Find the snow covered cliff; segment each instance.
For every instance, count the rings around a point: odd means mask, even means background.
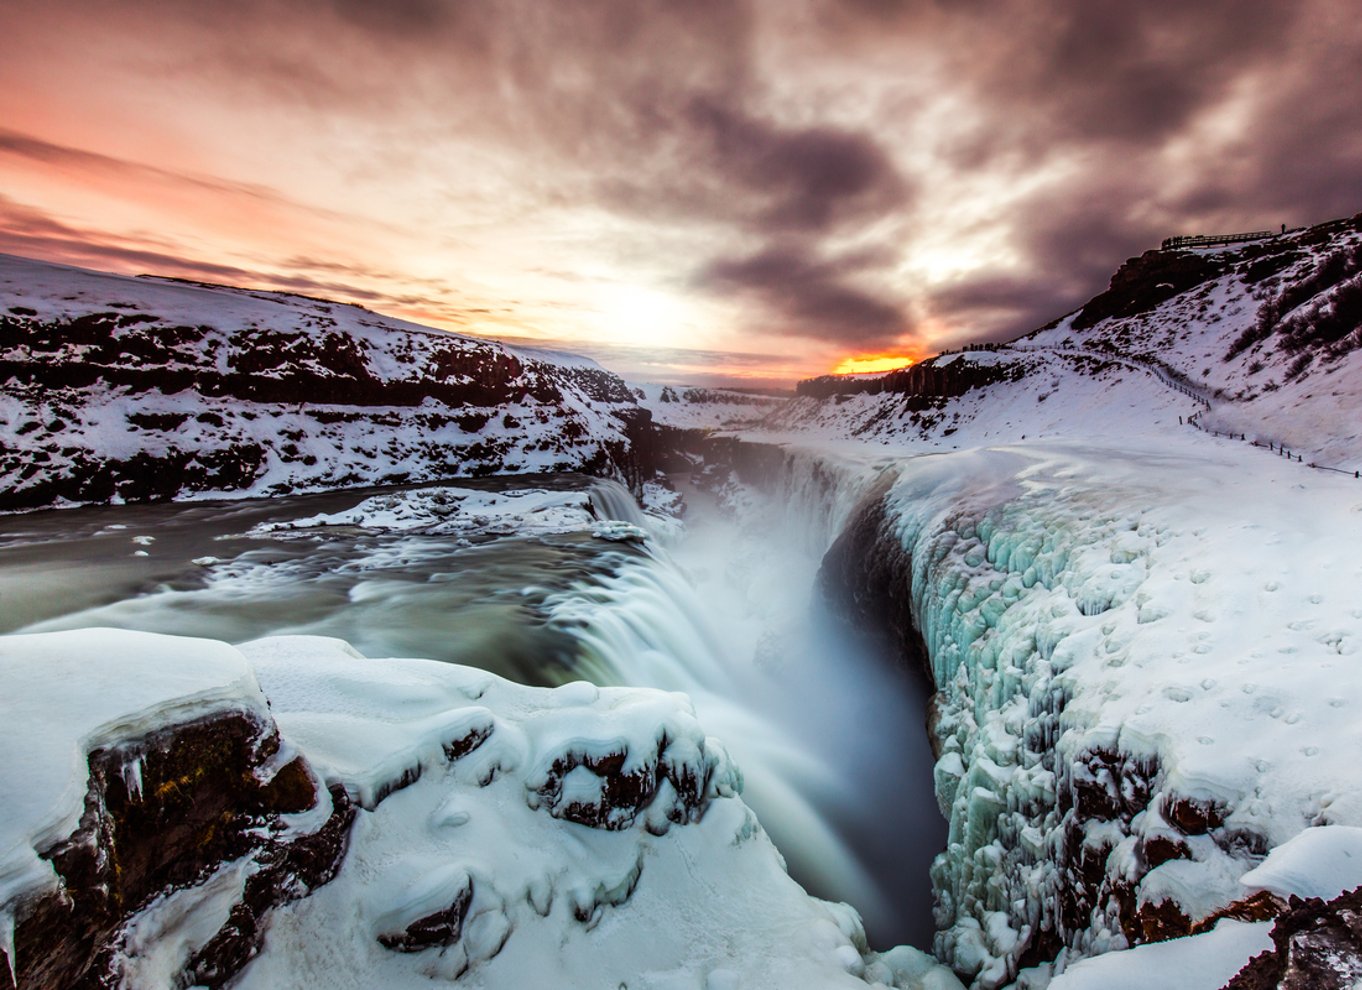
[[[0,838],[0,986],[423,987],[460,978],[478,986],[803,987],[959,988],[951,973],[912,949],[871,953],[853,910],[810,899],[786,874],[780,856],[738,795],[742,779],[721,745],[705,735],[683,695],[573,683],[552,689],[522,687],[480,670],[428,660],[368,660],[339,640],[287,636],[242,645],[113,630],[86,630],[0,639],[0,677],[24,718],[0,722],[0,788],[8,797]]]
[[[0,255],[0,490],[0,509],[25,509],[57,504],[174,498],[200,494],[268,494],[496,473],[578,470],[639,480],[638,455],[649,431],[647,415],[620,379],[586,359],[510,347],[379,316],[364,309],[289,294],[104,274]]]
[[[1108,289],[1073,314],[1013,342],[940,355],[911,368],[874,379],[816,379],[800,387],[801,396],[767,419],[770,430],[855,438],[941,450],[1046,437],[1089,437],[1116,445],[1131,434],[1166,437],[1171,426],[1231,434],[1276,452],[1283,446],[1304,461],[1353,473],[1362,466],[1362,313],[1362,219],[1361,215],[1263,241],[1227,248],[1177,252],[1151,251],[1124,264]]]

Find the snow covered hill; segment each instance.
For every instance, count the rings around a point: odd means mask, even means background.
[[[649,431],[647,415],[620,379],[586,359],[510,347],[383,317],[363,309],[289,294],[105,274],[0,255],[0,510],[63,504],[185,497],[196,494],[266,494],[494,473],[577,470],[638,480],[638,455]]]
[[[1012,343],[950,353],[869,382],[849,380],[841,387],[822,381],[766,420],[771,430],[924,444],[940,450],[1055,436],[1118,440],[1133,435],[1157,437],[1188,422],[1276,450],[1283,446],[1306,462],[1352,472],[1362,469],[1362,214],[1263,241],[1192,252],[1151,251],[1126,263],[1113,278],[1111,287],[1074,313]]]

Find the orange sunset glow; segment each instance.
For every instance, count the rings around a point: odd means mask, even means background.
[[[845,358],[837,364],[831,373],[841,375],[882,373],[897,370],[915,364],[915,358],[897,355],[871,355]]]
[[[1173,231],[1251,227],[1265,217],[1294,222],[1346,213],[1353,203],[1362,147],[1316,133],[1351,113],[1351,92],[1318,81],[1352,76],[1342,39],[1362,33],[1362,22],[1328,1],[1265,6],[1254,19],[1195,4],[1075,5],[1042,18],[1017,0],[961,5],[742,2],[711,7],[426,0],[396,3],[247,0],[228,18],[202,4],[69,2],[0,5],[0,35],[9,41],[0,68],[0,251],[128,274],[154,273],[329,296],[444,329],[568,345],[639,381],[787,386],[828,369],[875,372],[966,342],[1009,339],[1065,313],[1104,287],[1112,259],[1137,254]],[[1250,133],[1257,148],[1323,148],[1305,181],[1286,153],[1249,170],[1220,168]],[[1090,37],[1110,73],[1070,58]],[[1217,39],[1213,46],[1159,46],[1172,37]],[[1296,101],[1311,113],[1278,112]]]

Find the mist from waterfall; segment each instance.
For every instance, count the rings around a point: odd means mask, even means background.
[[[816,577],[823,552],[874,475],[834,476],[790,462],[779,486],[765,495],[748,488],[725,508],[707,492],[688,488],[685,534],[679,540],[653,542],[650,556],[590,589],[578,588],[547,600],[553,626],[580,643],[577,672],[595,682],[657,687],[689,694],[706,729],[726,744],[745,774],[745,795],[800,881],[818,896],[850,902],[861,912],[874,944],[932,944],[929,862],[945,845],[945,826],[931,794],[932,757],[925,729],[926,686],[892,657],[880,637],[849,627],[818,594]]]

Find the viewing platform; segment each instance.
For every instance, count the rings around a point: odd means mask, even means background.
[[[1171,237],[1164,239],[1161,245],[1161,250],[1170,250],[1184,248],[1198,248],[1263,240],[1279,236],[1287,232],[1284,226],[1280,232],[1269,230],[1229,234],[1189,235]]]

